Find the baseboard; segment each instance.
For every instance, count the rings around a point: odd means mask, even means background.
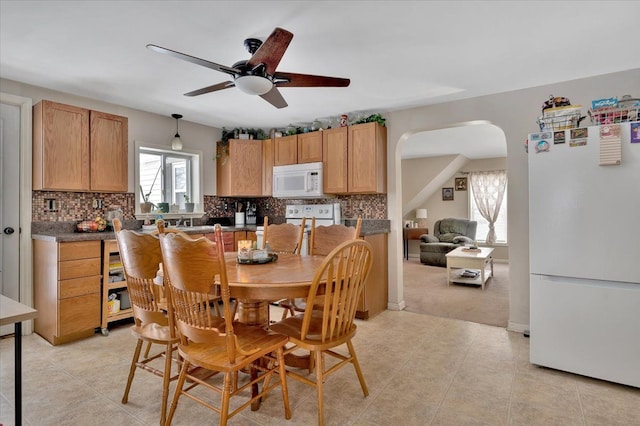
[[[404,300],[397,303],[388,302],[387,309],[389,310],[393,310],[397,311],[404,310],[406,307]]]
[[[530,329],[529,324],[523,324],[510,321],[508,321],[508,323],[507,330],[510,331],[522,333],[529,330]]]

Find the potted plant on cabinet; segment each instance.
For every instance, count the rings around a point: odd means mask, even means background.
[[[193,212],[194,210],[195,203],[189,202],[190,200],[189,195],[185,194],[184,196],[185,204],[185,211],[188,212]]]

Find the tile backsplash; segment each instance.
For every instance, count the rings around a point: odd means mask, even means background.
[[[118,206],[123,210],[125,220],[135,219],[135,199],[133,193],[99,193],[44,191],[32,191],[32,221],[37,222],[64,221],[78,221],[103,216],[110,207]],[[330,198],[306,200],[278,199],[270,197],[250,199],[210,196],[204,196],[204,211],[208,217],[233,217],[237,201],[244,202],[249,201],[257,205],[258,216],[285,217],[285,206],[289,204],[308,204],[341,203],[342,218],[351,218],[360,216],[364,219],[387,219],[387,194],[360,194],[358,195],[342,195]]]

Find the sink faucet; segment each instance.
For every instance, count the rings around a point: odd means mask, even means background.
[[[176,222],[176,226],[187,226],[191,227],[193,226],[192,222],[192,218],[189,218],[191,217],[185,219],[183,215],[181,215],[179,219]]]

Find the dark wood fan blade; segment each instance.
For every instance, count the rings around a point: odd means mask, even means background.
[[[262,63],[265,64],[267,74],[272,75],[274,74],[279,63],[293,37],[292,33],[281,28],[276,28],[263,44],[258,49],[247,62],[247,64],[251,69]]]
[[[190,62],[199,65],[218,71],[233,75],[240,74],[241,72],[240,70],[222,65],[186,54],[162,47],[152,44],[148,44],[146,47],[156,52],[166,54],[170,56]]]
[[[223,90],[228,88],[235,87],[234,82],[227,81],[203,88],[189,92],[184,94],[186,96],[196,96],[216,91]]]
[[[288,106],[287,102],[284,99],[278,89],[274,86],[270,91],[265,94],[259,96],[277,108],[280,109]]]
[[[277,72],[274,76],[274,82],[276,86],[281,87],[348,87],[350,84],[350,79],[322,76],[303,74],[281,72]]]

